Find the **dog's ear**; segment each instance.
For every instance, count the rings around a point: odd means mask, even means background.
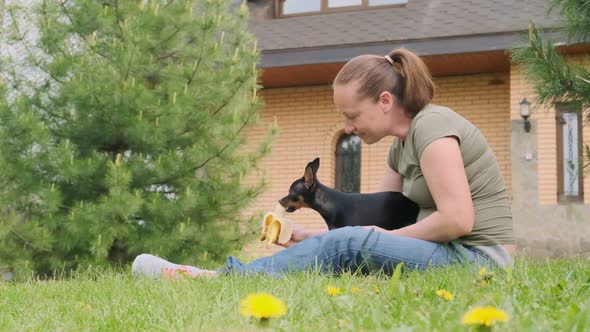
[[[309,163],[308,164],[305,169],[304,174],[304,180],[306,188],[309,189],[315,184],[316,178],[316,173],[319,166],[319,158],[316,158],[315,160]]]
[[[311,167],[314,173],[315,174],[316,174],[319,168],[320,164],[320,160],[318,157],[308,164],[311,166]]]

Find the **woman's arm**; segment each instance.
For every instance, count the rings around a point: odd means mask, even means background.
[[[282,246],[287,248],[292,246],[308,238],[326,233],[328,230],[327,228],[323,229],[315,229],[311,230],[302,228],[297,225],[293,225],[293,231],[292,229],[291,239],[287,243],[281,244],[277,243],[277,245]]]
[[[388,162],[386,162],[385,167],[384,174],[378,187],[378,192],[391,191],[402,192],[403,188],[403,180],[402,176],[395,171],[390,167]]]
[[[415,224],[390,232],[398,235],[436,242],[446,242],[470,233],[473,227],[475,218],[473,205],[469,187],[458,142],[455,137],[445,137],[434,141],[425,148],[420,160],[420,165],[428,187],[436,204],[437,211]]]

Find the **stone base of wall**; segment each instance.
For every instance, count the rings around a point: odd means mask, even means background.
[[[512,183],[513,196],[512,207],[515,235],[520,254],[533,257],[548,257],[552,258],[578,256],[582,255],[590,256],[590,205],[579,203],[570,203],[566,202],[548,205],[540,205],[539,200],[539,183],[543,181],[555,181],[555,179],[540,178],[538,170],[539,166],[537,143],[537,122],[532,120],[532,130],[528,133],[523,130],[523,120],[513,120],[511,133]]]
[[[545,257],[554,258],[578,256],[590,256],[590,220],[586,216],[590,216],[590,207],[583,205],[539,207],[535,214],[537,218],[515,219],[514,227],[519,254],[534,257]]]

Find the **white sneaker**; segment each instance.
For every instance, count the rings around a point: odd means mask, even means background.
[[[135,259],[132,265],[132,276],[139,277],[143,276],[153,278],[180,278],[184,276],[193,277],[204,275],[215,275],[217,272],[197,268],[192,266],[175,264],[156,256],[148,254],[140,254]]]

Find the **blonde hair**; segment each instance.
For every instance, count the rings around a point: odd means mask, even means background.
[[[370,98],[377,102],[382,91],[388,91],[394,95],[408,114],[412,118],[430,102],[434,95],[434,86],[431,75],[423,61],[414,53],[406,49],[393,49],[388,55],[390,59],[375,55],[360,55],[347,62],[336,76],[333,86],[349,83],[355,81],[359,83],[359,88],[357,92],[360,98]]]

